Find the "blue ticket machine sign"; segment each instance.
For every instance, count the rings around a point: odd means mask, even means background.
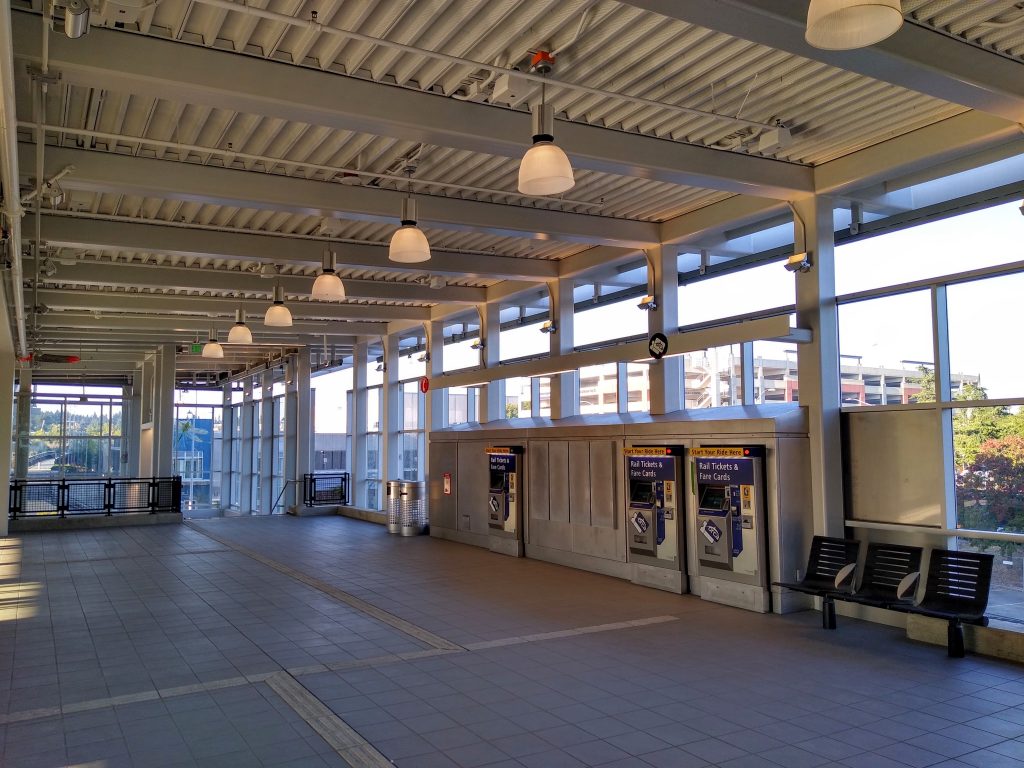
[[[681,497],[679,475],[683,453],[683,448],[665,446],[635,446],[625,448],[628,494],[626,514],[627,541],[631,555],[652,558],[659,561],[678,562],[678,523]]]
[[[703,585],[705,579],[720,579],[766,589],[765,524],[763,478],[764,446],[733,446],[713,447],[703,446],[690,449],[691,467],[696,513],[694,523],[697,556]]]
[[[489,486],[487,503],[488,525],[492,532],[498,532],[513,536],[518,536],[520,525],[520,501],[521,497],[520,466],[522,448],[518,446],[510,447],[488,447]]]

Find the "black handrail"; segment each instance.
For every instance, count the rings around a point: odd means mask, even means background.
[[[347,471],[340,473],[304,474],[304,502],[307,507],[332,504],[348,505],[350,501],[350,475]]]
[[[181,513],[182,481],[180,476],[167,477],[135,478],[57,479],[15,479],[10,481],[9,518],[95,515]]]

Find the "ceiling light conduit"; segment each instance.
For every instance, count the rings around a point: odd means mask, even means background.
[[[664,103],[653,100],[562,81],[548,81],[542,76],[531,73],[512,70],[483,62],[417,47],[352,31],[326,26],[314,19],[305,19],[227,0],[195,0],[197,3],[297,27],[310,28],[318,32],[442,61],[452,65],[463,66],[490,71],[498,70],[502,73],[514,73],[516,77],[540,84],[548,82],[553,86],[600,97],[623,100],[632,103],[743,126],[770,129],[774,125],[684,106]]]
[[[903,24],[903,16],[900,0],[810,0],[806,24],[805,39],[813,47],[825,50],[849,50],[868,47],[884,40],[896,33]]]
[[[409,183],[463,192],[531,198],[544,196],[527,195],[512,191],[426,179],[408,179],[402,175],[368,171],[342,166],[333,166],[220,148],[216,147],[164,140],[47,123],[42,126],[44,130],[106,141],[142,145],[150,147],[172,150],[182,153],[193,153],[265,164],[269,166],[282,166],[292,170],[319,171],[335,176],[355,176]],[[563,204],[591,208],[600,208],[603,204],[560,197],[556,202]],[[27,121],[18,121],[18,127],[36,129],[36,123]],[[74,166],[69,166],[54,179],[62,178],[66,173],[74,170]],[[34,193],[29,193],[24,200],[26,202],[34,197]]]

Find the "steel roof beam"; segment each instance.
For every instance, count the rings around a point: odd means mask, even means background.
[[[844,51],[824,51],[811,46],[804,40],[807,0],[625,0],[627,4],[813,60],[1017,122],[1024,120],[1024,66],[1010,58],[909,21],[891,38],[866,48]]]
[[[122,250],[157,253],[184,257],[250,261],[284,264],[320,265],[324,250],[329,247],[337,253],[339,269],[352,268],[491,279],[544,280],[553,279],[558,273],[558,262],[489,255],[448,252],[432,248],[432,257],[429,262],[413,265],[401,265],[389,260],[387,246],[325,241],[240,231],[229,232],[156,223],[125,222],[46,214],[42,218],[43,241],[55,246],[88,249]],[[25,238],[33,237],[35,232],[26,232]]]
[[[527,113],[251,57],[139,35],[93,27],[89,35],[76,41],[57,34],[50,37],[50,69],[60,72],[65,82],[329,127],[514,158],[520,157],[530,143],[530,117]],[[810,169],[799,165],[585,124],[557,121],[557,138],[578,168],[680,184],[783,199],[812,191]],[[18,58],[41,59],[41,16],[15,12],[13,22]]]
[[[393,224],[398,226],[405,193],[393,190],[343,184],[187,162],[170,161],[92,150],[47,147],[45,157],[47,178],[71,164],[76,169],[60,181],[64,189],[189,201],[215,205],[287,212],[296,214]],[[639,246],[656,242],[659,230],[656,223],[546,210],[542,209],[417,194],[418,220],[423,227],[452,230],[484,232],[500,236],[596,244]],[[33,168],[34,144],[19,144],[19,160],[22,168]],[[388,265],[386,250],[379,247],[377,266]]]
[[[123,330],[138,333],[156,331],[166,334],[199,333],[203,341],[213,326],[222,342],[226,339],[228,329],[233,322],[225,319],[217,320],[176,316],[149,317],[106,314],[96,317],[93,313],[50,312],[37,318],[38,327],[53,329],[58,328],[96,330]],[[386,332],[386,323],[310,322],[294,322],[292,326],[285,328],[268,327],[255,320],[250,327],[256,342],[270,342],[279,337],[291,338],[299,334],[334,337],[350,337],[362,335],[378,335]]]
[[[268,300],[241,300],[200,296],[128,293],[79,290],[41,289],[38,293],[39,302],[50,309],[73,310],[92,310],[162,314],[181,313],[232,316],[241,305],[247,318],[262,317],[268,307]],[[427,321],[431,311],[424,307],[380,306],[314,302],[290,302],[289,307],[294,319],[357,320],[379,321],[405,319]]]
[[[107,262],[89,262],[80,260],[74,265],[58,265],[56,275],[46,281],[74,285],[119,286],[131,288],[145,288],[250,293],[271,295],[275,281],[253,274],[239,271]],[[348,298],[431,303],[440,302],[475,304],[485,301],[485,288],[452,286],[436,289],[423,285],[382,281],[358,280],[344,280]],[[309,295],[313,281],[311,276],[282,275],[279,279],[286,294]]]

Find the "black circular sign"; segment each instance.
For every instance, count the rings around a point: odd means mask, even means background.
[[[659,360],[664,356],[668,349],[668,340],[666,336],[660,332],[656,332],[650,336],[648,346],[649,352],[652,358]]]

